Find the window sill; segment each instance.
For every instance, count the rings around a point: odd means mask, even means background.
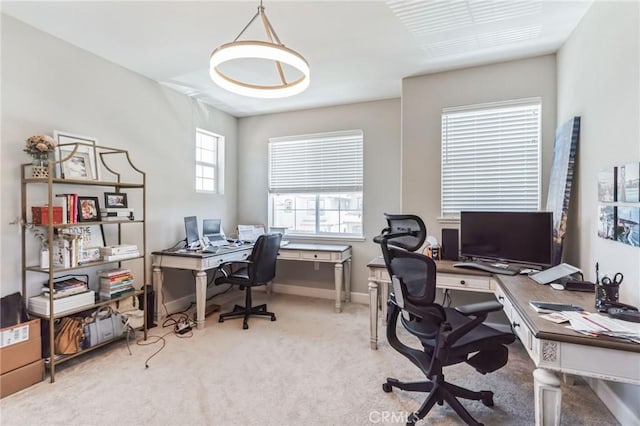
[[[301,235],[292,234],[285,234],[282,239],[297,242],[316,241],[314,242],[323,241],[331,241],[348,242],[346,241],[362,242],[366,240],[364,237],[350,236],[346,236],[342,237],[338,236]]]
[[[458,217],[438,217],[437,220],[439,223],[446,224],[459,224],[460,222],[460,218]]]

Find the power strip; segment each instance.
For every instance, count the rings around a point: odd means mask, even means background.
[[[192,329],[192,323],[190,320],[186,320],[188,321],[178,323],[175,327],[175,332],[179,334],[185,334],[191,331]]]

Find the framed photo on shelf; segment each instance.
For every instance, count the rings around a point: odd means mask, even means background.
[[[104,192],[105,203],[104,204],[105,208],[128,208],[127,193],[122,193]]]
[[[99,208],[98,197],[94,197],[78,196],[78,222],[91,222],[100,221],[100,212]]]
[[[58,178],[88,180],[99,180],[100,178],[96,154],[97,139],[90,137],[76,135],[56,130],[54,130],[54,138],[57,143],[57,147],[55,151],[55,160],[59,162],[56,168],[56,173]]]

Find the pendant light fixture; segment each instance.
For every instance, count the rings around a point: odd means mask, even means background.
[[[210,75],[212,80],[221,87],[231,92],[246,96],[260,98],[280,98],[295,95],[305,90],[309,86],[310,69],[306,60],[298,53],[282,44],[266,15],[264,7],[261,0],[257,12],[236,38],[232,42],[221,45],[214,50],[210,57]],[[273,61],[278,78],[277,83],[268,85],[247,83],[231,77],[221,71],[220,66],[227,62],[242,59],[257,59]],[[267,41],[248,40],[243,42],[238,40],[258,17],[260,17],[267,37]],[[293,67],[302,75],[293,81],[288,82],[283,69],[283,64]]]

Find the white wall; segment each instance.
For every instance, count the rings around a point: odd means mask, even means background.
[[[147,253],[172,246],[184,236],[183,216],[222,217],[228,231],[235,227],[237,199],[236,194],[237,123],[234,117],[197,103],[185,96],[164,88],[157,83],[39,31],[2,14],[2,139],[0,148],[2,169],[1,220],[1,295],[21,290],[19,226],[8,224],[20,215],[20,191],[19,164],[30,162],[28,155],[22,151],[25,139],[34,134],[52,134],[54,129],[96,137],[99,144],[128,150],[135,165],[147,173]],[[195,125],[226,136],[227,187],[224,196],[194,193],[194,129]],[[170,283],[165,295],[166,301],[194,291],[191,273],[171,273],[166,277]],[[43,276],[28,275],[35,280],[36,289]],[[35,264],[35,252],[30,260]],[[150,273],[146,282],[152,282]]]
[[[542,101],[542,208],[546,205],[548,178],[553,154],[556,108],[556,72],[554,54],[539,57],[408,78],[403,79],[402,95],[402,212],[419,214],[425,221],[429,232],[440,240],[441,226],[437,219],[440,215],[441,163],[441,114],[443,108],[523,98],[540,97]],[[456,223],[441,227],[457,227]]]
[[[264,115],[239,119],[239,154],[238,169],[239,223],[267,223],[268,140],[273,137],[355,129],[362,129],[364,133],[364,223],[365,241],[344,241],[353,246],[352,292],[368,293],[366,264],[373,258],[380,255],[380,247],[371,241],[385,226],[383,212],[400,212],[400,101],[395,99],[284,113]],[[318,272],[312,271],[312,263],[302,262],[289,262],[287,266],[278,268],[278,283],[305,281],[305,285],[326,288],[333,288],[333,271],[326,268]]]
[[[574,203],[569,222],[569,250],[571,262],[580,265],[591,280],[595,280],[594,264],[599,261],[601,271],[624,273],[624,281],[620,289],[620,298],[624,302],[640,306],[640,249],[597,237],[597,174],[599,170],[640,160],[640,4],[636,2],[595,2],[558,54],[558,122],[563,122],[575,115],[581,116],[581,130],[577,161],[578,167]],[[614,412],[622,424],[640,424],[637,410],[640,393],[640,387],[610,382],[601,382],[594,385],[600,396]],[[630,355],[630,362],[638,362],[637,356]],[[619,405],[618,398],[625,404]]]

